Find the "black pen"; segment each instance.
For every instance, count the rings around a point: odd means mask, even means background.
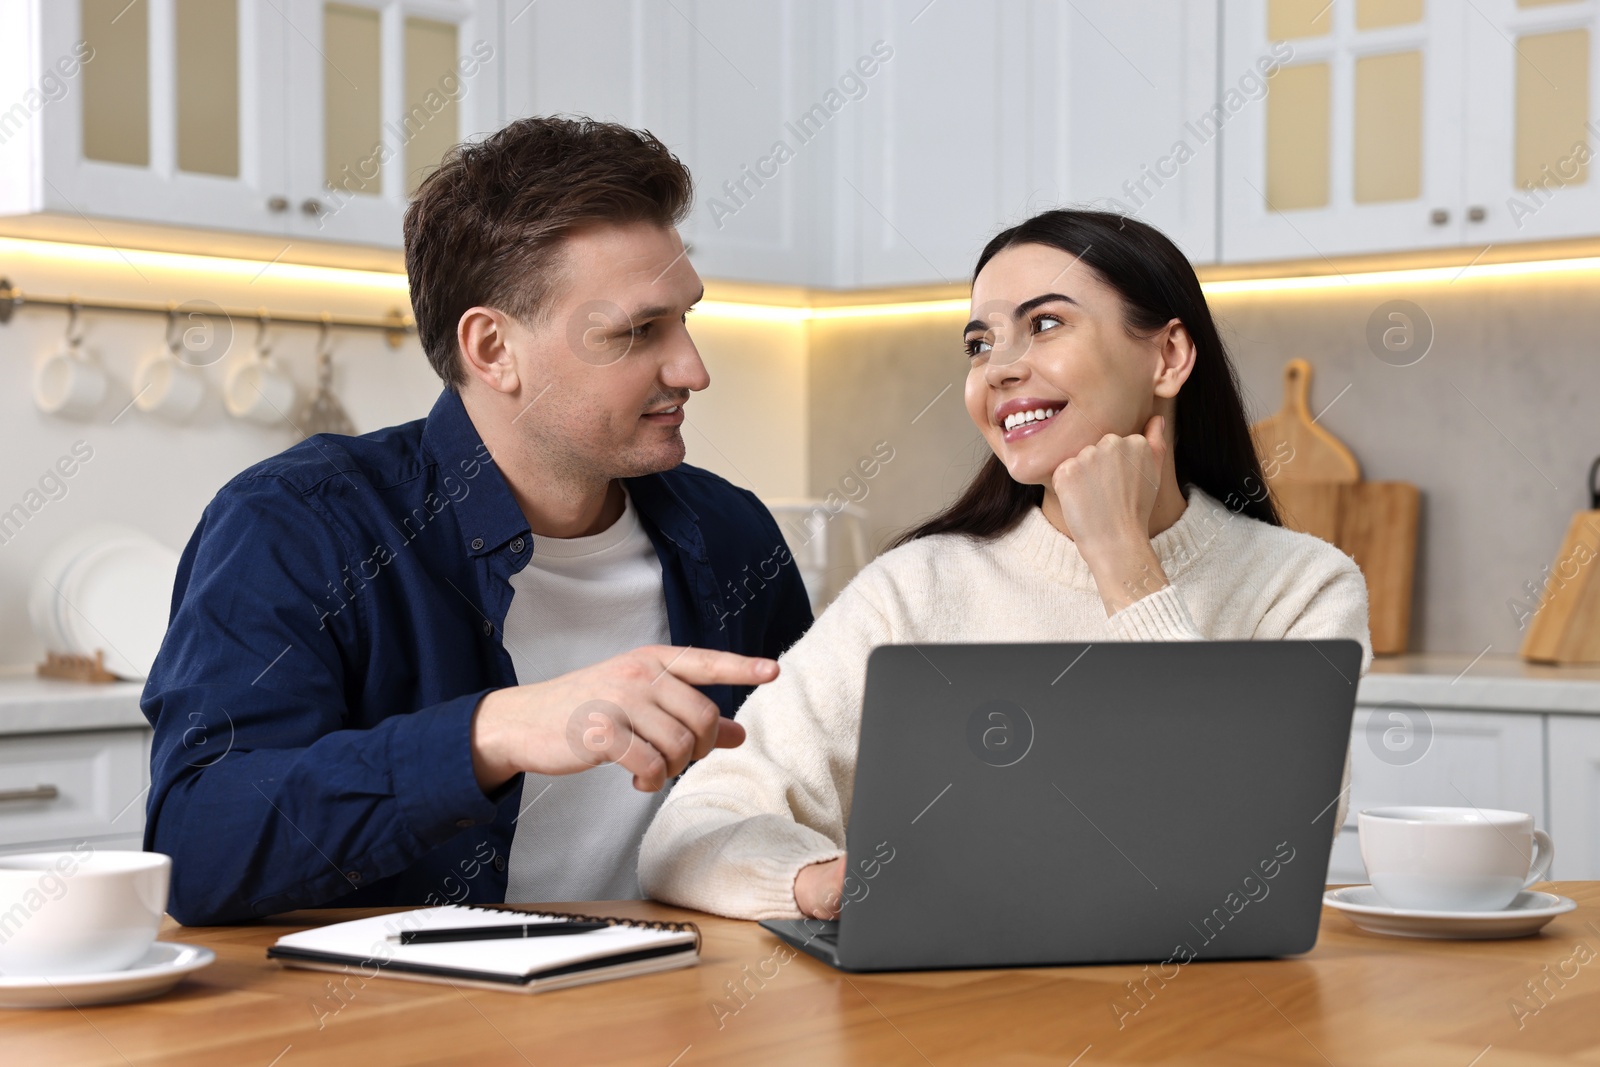
[[[608,928],[611,924],[603,922],[577,921],[559,921],[516,925],[433,929],[401,932],[398,938],[401,944],[439,943],[485,939],[513,939],[581,933]]]

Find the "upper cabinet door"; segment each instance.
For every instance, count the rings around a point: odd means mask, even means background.
[[[833,271],[837,284],[872,286],[968,280],[982,246],[1001,228],[1030,214],[1032,195],[1050,173],[1054,156],[1051,104],[1060,97],[1068,65],[1035,38],[1038,25],[1054,25],[1046,4],[1019,0],[884,0],[871,4],[844,4],[834,52],[835,67],[867,55],[879,64],[863,98],[851,105],[840,131],[850,137],[827,192],[848,239],[837,247]]]
[[[1443,0],[1224,0],[1224,80],[1267,57],[1277,64],[1263,99],[1242,101],[1226,118],[1221,198],[1223,217],[1221,254],[1225,261],[1312,259],[1331,255],[1453,245],[1463,241],[1462,33],[1471,6]]]
[[[291,232],[307,237],[397,247],[402,245],[401,225],[407,200],[454,143],[497,129],[502,112],[500,0],[275,0],[285,13],[289,108],[288,150]]]
[[[130,4],[123,0],[54,0],[36,7],[40,84],[60,84],[67,102],[41,109],[39,200],[42,209],[64,213],[268,233],[284,231],[283,192],[282,20],[269,3],[252,0],[159,0]]]
[[[1466,205],[1467,237],[1473,243],[1536,240],[1592,235],[1600,231],[1600,182],[1591,172],[1591,136],[1600,129],[1600,81],[1594,74],[1600,49],[1600,5],[1593,0],[1474,0],[1475,8],[1467,21],[1469,125]]]
[[[1214,108],[1241,92],[1262,92],[1259,70],[1229,71],[1223,99],[1218,99],[1218,0],[1098,0],[1037,9],[1031,47],[1037,88],[1030,105],[1049,117],[1051,132],[1039,176],[1031,181],[1030,211],[1062,205],[1084,205],[1130,214],[1159,228],[1195,263],[1214,262],[1216,254],[1216,183],[1220,126]]]

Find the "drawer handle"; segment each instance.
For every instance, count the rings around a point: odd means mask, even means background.
[[[59,789],[54,785],[47,784],[28,789],[0,790],[0,803],[12,801],[52,800],[59,798]]]

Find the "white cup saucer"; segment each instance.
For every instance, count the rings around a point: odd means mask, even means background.
[[[1387,905],[1370,884],[1327,890],[1323,898],[1324,904],[1342,912],[1359,928],[1379,934],[1419,938],[1452,939],[1489,939],[1528,936],[1537,932],[1555,917],[1575,909],[1577,905],[1572,899],[1540,891],[1522,890],[1505,908],[1494,911],[1450,911],[1394,908]]]
[[[0,976],[0,1008],[62,1008],[136,1000],[164,993],[189,974],[213,963],[216,957],[211,949],[182,943],[157,941],[142,956],[126,969],[96,973],[50,976]]]

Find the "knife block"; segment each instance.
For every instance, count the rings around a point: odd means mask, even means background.
[[[1600,663],[1600,510],[1588,510],[1575,513],[1562,544],[1545,577],[1545,589],[1527,629],[1521,649],[1521,658],[1531,662],[1561,665]]]

